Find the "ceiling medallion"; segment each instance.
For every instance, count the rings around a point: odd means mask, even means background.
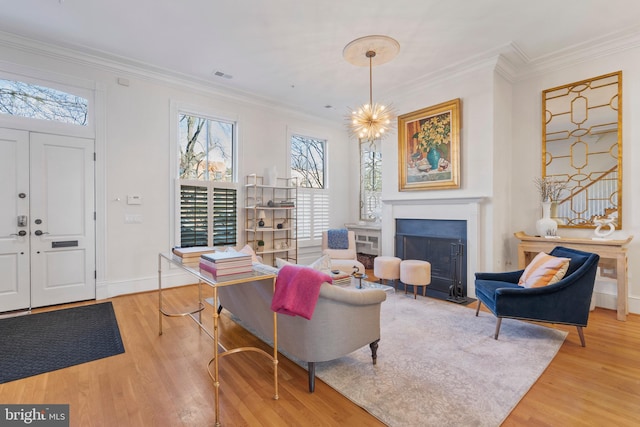
[[[399,43],[391,37],[379,35],[360,37],[346,45],[343,51],[343,57],[353,65],[362,66],[369,66],[369,103],[363,105],[354,111],[348,116],[350,133],[363,141],[372,142],[385,136],[393,125],[395,117],[395,113],[392,107],[373,102],[372,91],[372,69],[374,65],[382,65],[396,57],[400,49]]]

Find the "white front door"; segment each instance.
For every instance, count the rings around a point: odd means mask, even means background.
[[[29,202],[28,198],[29,190],[29,133],[25,131],[20,131],[0,129],[0,312],[28,308],[30,304],[30,243],[28,219],[29,211]]]
[[[3,209],[0,214],[1,237],[6,236],[5,229],[14,228],[8,233],[13,240],[12,245],[16,267],[10,267],[11,261],[0,263],[1,271],[9,273],[5,268],[24,268],[21,264],[25,258],[28,271],[15,279],[16,285],[7,290],[0,287],[0,311],[16,310],[29,307],[37,307],[95,298],[94,146],[93,139],[0,129],[0,141],[16,141],[5,145],[20,147],[15,149],[16,155],[2,156],[0,167],[15,170],[17,178],[12,182],[0,181],[0,204],[17,204],[16,213],[9,209]],[[26,216],[26,226],[19,227],[17,218]],[[0,247],[1,254],[12,254],[4,247]],[[19,145],[28,146],[26,159],[23,148]],[[26,236],[20,236],[20,231],[26,231]],[[8,247],[10,238],[3,244]],[[25,279],[28,284],[25,292]]]

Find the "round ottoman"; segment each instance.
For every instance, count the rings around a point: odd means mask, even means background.
[[[401,259],[397,257],[389,256],[379,256],[374,259],[374,276],[378,278],[382,284],[386,280],[392,280],[395,288],[397,288],[396,280],[400,278],[400,267]]]
[[[407,285],[412,285],[414,292],[414,300],[417,295],[417,287],[422,286],[423,288],[423,296],[426,296],[426,285],[430,284],[431,280],[431,266],[429,262],[420,260],[403,260],[400,264],[400,281],[405,285],[405,295],[407,292]]]

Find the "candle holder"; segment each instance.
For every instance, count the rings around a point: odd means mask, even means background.
[[[358,289],[362,289],[362,280],[367,278],[366,274],[357,272],[355,273],[353,273],[352,276],[355,279],[356,283],[356,288]]]

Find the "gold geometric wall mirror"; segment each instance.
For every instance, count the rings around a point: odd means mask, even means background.
[[[543,131],[542,140],[542,177],[553,180],[565,186],[552,207],[552,215],[560,227],[595,228],[594,219],[606,217],[613,219],[616,229],[621,229],[622,225],[622,71],[612,73],[546,90],[542,94]]]

